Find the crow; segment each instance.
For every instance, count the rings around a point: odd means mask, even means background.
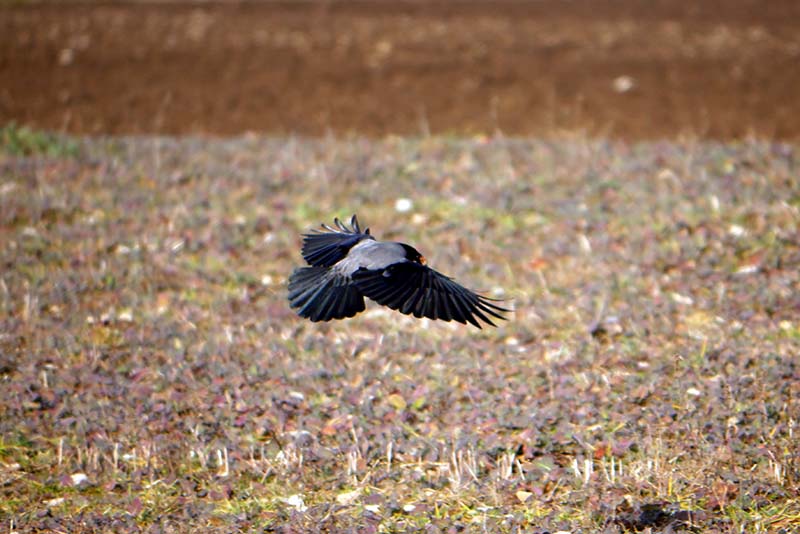
[[[425,258],[413,247],[403,243],[378,241],[370,233],[369,227],[361,231],[356,215],[352,215],[350,226],[334,218],[335,228],[323,223],[321,229],[303,235],[302,255],[309,266],[295,269],[288,280],[288,297],[291,306],[301,316],[314,322],[353,317],[365,309],[365,297],[404,314],[446,321],[468,322],[480,329],[479,319],[492,326],[496,326],[490,318],[506,320],[502,313],[511,311],[495,304],[498,300],[485,297],[467,289],[446,276],[427,266]]]

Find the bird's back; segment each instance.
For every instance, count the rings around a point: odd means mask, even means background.
[[[351,275],[360,268],[371,270],[378,270],[383,269],[393,264],[406,261],[406,256],[405,249],[402,244],[393,242],[384,242],[373,240],[364,240],[359,242],[351,248],[346,257],[341,260],[336,266],[336,269],[343,274],[347,275]]]

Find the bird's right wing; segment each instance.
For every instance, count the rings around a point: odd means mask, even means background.
[[[477,327],[482,328],[477,318],[495,327],[490,317],[505,319],[500,313],[510,311],[493,303],[494,299],[482,296],[460,285],[448,277],[422,264],[411,262],[400,262],[378,270],[359,269],[352,276],[353,283],[366,296],[380,304],[408,315],[448,321],[454,320],[463,324],[468,322]]]
[[[362,233],[356,215],[352,215],[350,227],[337,218],[334,219],[336,229],[326,224],[322,225],[323,230],[316,230],[303,236],[302,256],[310,266],[330,267],[343,259],[354,245],[365,239],[375,239],[371,236],[368,227]]]

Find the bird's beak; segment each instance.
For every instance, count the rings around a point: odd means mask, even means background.
[[[420,264],[425,265],[427,264],[427,261],[425,257],[421,255],[420,256],[420,260],[419,258]]]

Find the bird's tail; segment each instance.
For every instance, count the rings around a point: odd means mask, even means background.
[[[363,296],[357,288],[350,284],[349,280],[335,273],[328,267],[312,267],[297,268],[289,278],[288,295],[291,307],[296,309],[298,314],[315,322],[351,317],[364,310],[365,305]]]

